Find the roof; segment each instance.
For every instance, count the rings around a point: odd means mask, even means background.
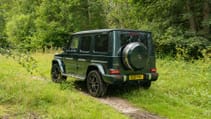
[[[74,33],[73,34],[73,35],[82,34],[96,33],[104,32],[115,31],[137,31],[135,32],[139,31],[141,30],[139,30],[125,29],[98,29],[94,30],[90,30],[82,31]],[[148,32],[146,31],[141,31],[144,32]]]

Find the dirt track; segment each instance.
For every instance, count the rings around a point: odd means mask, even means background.
[[[142,109],[136,107],[129,103],[128,101],[118,97],[118,96],[115,95],[115,93],[124,93],[124,90],[120,92],[119,91],[115,91],[115,89],[110,89],[112,90],[108,90],[108,93],[106,97],[96,98],[95,99],[100,101],[102,103],[110,106],[115,109],[121,113],[122,113],[132,118],[133,119],[166,119],[164,118],[159,116],[155,114],[150,113]],[[77,82],[76,80],[75,84],[77,89],[81,91],[86,95],[90,96],[87,92],[85,84],[82,82]],[[122,87],[117,87],[120,88]],[[120,90],[122,90],[121,88]],[[132,88],[131,90],[133,90]]]
[[[133,106],[127,101],[117,97],[106,97],[104,98],[97,98],[98,101],[99,99],[99,101],[112,107],[120,112],[129,116],[134,119],[164,119],[158,116],[145,111],[140,109],[141,108],[135,108],[137,107]]]
[[[166,118],[158,116],[158,115],[148,112],[143,109],[138,108],[129,103],[128,101],[118,97],[117,95],[116,97],[117,92],[119,94],[126,92],[125,91],[126,88],[128,92],[129,91],[134,90],[134,88],[127,88],[125,86],[121,87],[111,87],[110,90],[108,88],[108,93],[106,97],[96,98],[94,98],[104,104],[108,105],[115,109],[121,113],[122,113],[132,118],[133,119],[166,119]],[[87,92],[86,86],[84,82],[79,81],[75,81],[74,84],[76,88],[77,89],[83,93],[88,96],[90,96]],[[38,79],[43,80],[45,79],[42,79],[38,78]]]
[[[124,93],[124,90],[119,87],[121,91],[115,90],[117,88],[112,89],[113,88],[109,88],[112,90],[109,91],[108,89],[108,93],[106,97],[97,98],[93,97],[97,100],[102,103],[110,106],[115,109],[121,113],[122,113],[132,118],[133,119],[166,119],[155,114],[150,113],[142,109],[136,107],[129,103],[128,101],[118,97],[116,94],[117,93],[119,94]],[[79,81],[75,81],[74,84],[76,88],[77,89],[83,93],[88,96],[90,96],[87,92],[86,87],[84,82]],[[42,118],[32,113],[26,113],[28,114],[22,113],[24,114],[7,115],[2,117],[0,117],[0,119],[9,119],[11,117],[16,117],[16,115],[24,115],[29,118],[29,117],[35,119],[35,118],[37,119]],[[44,78],[40,79],[42,78],[33,77],[34,79],[41,80],[45,80]],[[129,90],[131,90],[130,88]],[[125,90],[125,87],[124,88]]]

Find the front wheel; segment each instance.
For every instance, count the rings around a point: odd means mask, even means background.
[[[57,83],[61,83],[61,82],[66,80],[68,78],[66,76],[62,76],[62,74],[59,66],[56,62],[55,64],[53,64],[51,71],[51,77],[53,82]]]
[[[104,96],[107,90],[107,86],[108,88],[107,84],[104,83],[101,77],[101,76],[98,71],[94,70],[92,72],[91,70],[88,74],[87,79],[87,88],[90,94],[95,97],[99,97]]]

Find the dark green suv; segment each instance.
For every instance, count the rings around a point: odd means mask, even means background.
[[[118,29],[102,29],[96,30],[83,31],[72,34],[68,39],[65,47],[63,52],[60,54],[56,54],[52,62],[52,67],[51,74],[53,82],[60,82],[66,80],[67,76],[69,76],[86,81],[88,92],[93,96],[99,97],[105,95],[108,85],[113,84],[117,84],[130,82],[134,82],[142,86],[147,89],[151,86],[151,81],[155,81],[158,77],[158,73],[156,72],[155,59],[155,54],[154,47],[152,41],[152,36],[150,32],[136,30]]]

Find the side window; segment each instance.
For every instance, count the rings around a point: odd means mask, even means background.
[[[96,35],[95,38],[95,47],[94,48],[96,52],[108,52],[108,34],[105,34],[101,35]]]
[[[83,52],[89,52],[90,50],[90,46],[92,37],[90,36],[85,36],[81,37],[81,44],[80,51]]]
[[[79,38],[75,36],[74,36],[72,40],[71,39],[70,48],[69,49],[74,52],[76,52],[78,48],[79,40]]]

